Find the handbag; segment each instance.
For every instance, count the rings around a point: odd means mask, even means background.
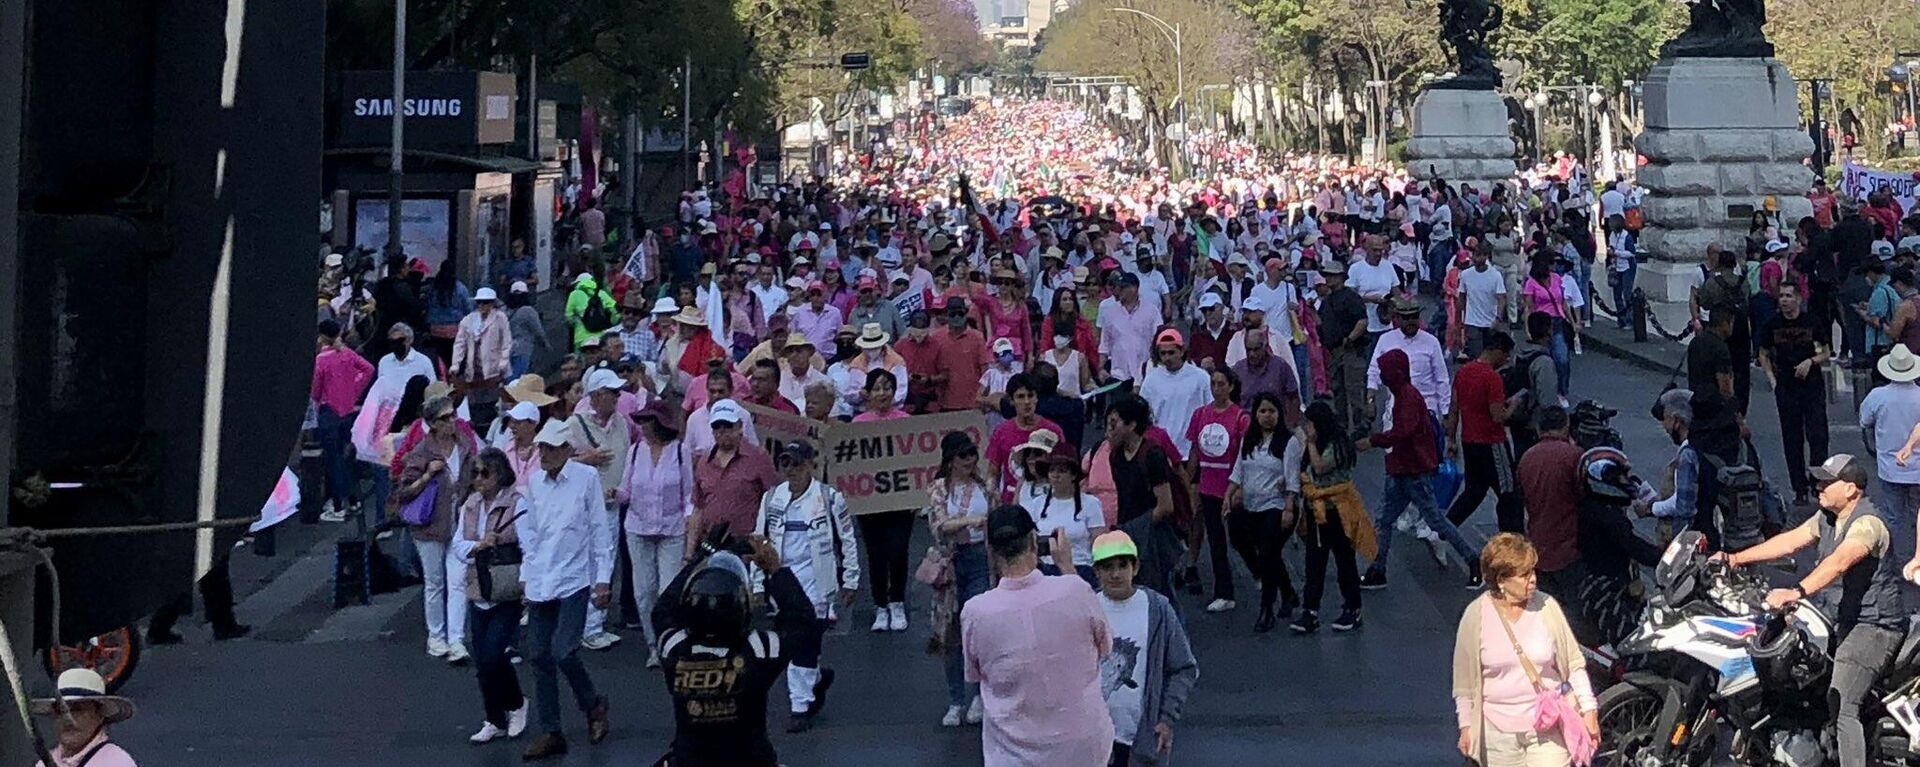
[[[1576,706],[1567,699],[1572,686],[1563,681],[1558,688],[1550,689],[1545,685],[1537,669],[1522,648],[1507,617],[1496,604],[1494,609],[1524,670],[1527,674],[1537,694],[1535,732],[1558,731],[1575,767],[1589,767],[1597,748],[1597,743],[1587,731]]]
[[[520,575],[523,553],[518,541],[510,543],[502,543],[475,551],[473,555],[480,597],[489,602],[516,602],[523,598]],[[527,513],[523,511],[503,521],[492,530],[499,534]]]
[[[401,507],[400,514],[402,521],[411,526],[425,526],[431,524],[435,515],[435,509],[440,482],[436,477],[416,496]]]
[[[953,563],[950,553],[941,546],[930,546],[915,571],[915,579],[921,583],[936,589],[943,589],[950,586],[954,579]]]

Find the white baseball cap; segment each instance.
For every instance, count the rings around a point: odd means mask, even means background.
[[[1264,301],[1260,298],[1256,296],[1250,296],[1243,301],[1242,308],[1243,312],[1253,311],[1266,312],[1267,308]]]
[[[540,411],[532,402],[522,401],[517,403],[507,411],[506,416],[511,419],[526,421],[538,421],[540,417]]]
[[[585,389],[588,393],[605,389],[618,390],[624,388],[625,382],[618,374],[609,369],[601,368],[594,371],[588,375],[585,381]]]
[[[651,311],[652,314],[677,314],[680,310],[676,300],[671,297],[663,297],[656,300]]]
[[[998,338],[992,344],[991,349],[994,354],[1007,353],[1012,353],[1014,349],[1012,341],[1008,338]]]
[[[1208,292],[1202,295],[1199,301],[1199,307],[1201,310],[1218,307],[1222,305],[1222,300],[1218,293]]]
[[[570,444],[570,430],[566,421],[556,419],[547,422],[538,433],[535,439],[535,444],[554,446],[566,446]]]
[[[709,407],[709,426],[715,426],[721,424],[739,424],[745,419],[745,411],[732,399],[723,399],[713,402]]]
[[[510,293],[517,294],[526,294],[530,292],[530,286],[524,281],[513,281],[510,286]]]

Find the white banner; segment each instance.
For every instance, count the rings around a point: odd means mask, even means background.
[[[1844,194],[1864,201],[1869,193],[1884,190],[1890,191],[1903,210],[1903,216],[1914,214],[1916,193],[1920,186],[1920,173],[1892,172],[1872,169],[1849,160],[1843,163],[1843,173],[1840,190]]]

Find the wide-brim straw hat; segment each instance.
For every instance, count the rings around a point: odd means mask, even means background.
[[[107,693],[105,681],[97,672],[86,668],[74,668],[61,672],[56,685],[60,695],[70,705],[86,703],[99,706],[104,721],[108,724],[121,722],[133,717],[136,712],[133,702],[129,699]],[[30,708],[33,714],[45,716],[52,715],[58,712],[58,701],[54,698],[42,698],[31,701]]]

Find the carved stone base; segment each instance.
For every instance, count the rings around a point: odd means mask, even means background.
[[[1468,90],[1449,88],[1429,88],[1418,96],[1414,106],[1413,133],[1405,148],[1407,166],[1411,175],[1423,182],[1437,177],[1455,185],[1468,184],[1478,191],[1486,192],[1497,184],[1508,185],[1510,192],[1517,166],[1515,159],[1515,144],[1508,131],[1506,108],[1499,94],[1491,90]]]
[[[1768,58],[1681,58],[1660,60],[1650,72],[1644,86],[1646,128],[1635,140],[1637,150],[1650,161],[1638,174],[1638,184],[1649,191],[1643,205],[1647,223],[1639,244],[1656,258],[1691,264],[1704,260],[1706,247],[1715,242],[1726,248],[1742,248],[1753,210],[1764,210],[1769,197],[1776,203],[1784,227],[1791,228],[1800,217],[1812,214],[1806,195],[1814,174],[1801,163],[1813,151],[1810,137],[1798,126],[1797,87],[1782,63]]]

